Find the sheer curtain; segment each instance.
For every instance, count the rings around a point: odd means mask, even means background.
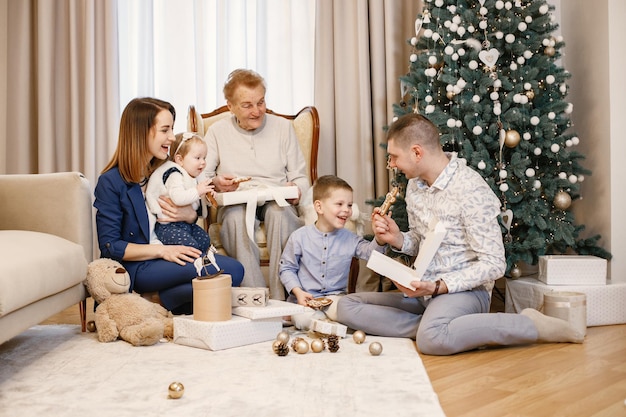
[[[259,72],[266,80],[268,88],[266,97],[269,108],[281,113],[294,113],[303,107],[313,103],[315,8],[315,0],[203,0],[179,0],[175,2],[166,0],[135,0],[118,3],[121,90],[120,107],[124,107],[129,100],[138,96],[154,96],[171,102],[177,110],[175,132],[186,130],[186,113],[189,105],[194,104],[199,111],[207,112],[225,103],[222,87],[229,73],[236,68],[248,68]]]

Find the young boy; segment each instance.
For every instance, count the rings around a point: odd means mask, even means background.
[[[200,198],[204,195],[214,196],[215,192],[210,180],[197,181],[197,177],[203,174],[206,165],[207,145],[201,137],[189,132],[176,135],[176,139],[169,150],[175,149],[174,153],[170,154],[169,160],[156,169],[149,179],[146,191],[146,202],[150,211],[158,218],[155,227],[156,238],[162,243],[168,245],[182,245],[191,246],[205,253],[210,245],[210,239],[207,233],[198,225],[184,222],[164,223],[158,221],[163,215],[158,200],[159,196],[166,195],[178,206],[185,206],[191,204],[194,209],[198,210],[200,203]]]
[[[324,312],[329,319],[336,320],[336,306],[339,298],[347,292],[348,276],[352,257],[368,259],[372,250],[383,251],[384,247],[377,244],[375,239],[370,242],[343,228],[352,214],[353,196],[352,187],[345,181],[333,175],[319,177],[313,186],[313,204],[318,218],[315,224],[301,227],[292,233],[281,256],[279,271],[280,279],[289,294],[287,301],[307,306],[309,301],[320,297],[327,298],[333,301]],[[308,329],[311,318],[315,315],[315,311],[295,315],[291,318],[295,326],[300,329]]]

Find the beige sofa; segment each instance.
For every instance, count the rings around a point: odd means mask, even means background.
[[[91,189],[85,177],[77,172],[15,175],[0,175],[0,343],[5,342],[30,327],[75,304],[79,305],[84,329],[85,298],[87,294],[83,284],[88,264],[93,259],[93,237]]]

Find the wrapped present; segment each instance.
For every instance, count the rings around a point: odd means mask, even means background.
[[[336,335],[342,338],[346,337],[347,330],[347,326],[336,322],[327,321],[323,320],[315,319],[311,319],[310,326],[310,330],[323,334],[328,335]]]
[[[567,321],[584,336],[587,330],[586,309],[586,296],[584,293],[565,291],[555,291],[546,293],[544,295],[543,311],[545,315],[558,318]]]
[[[263,287],[234,287],[231,292],[232,298],[231,306],[234,307],[244,306],[249,307],[265,307],[269,299],[269,288]]]
[[[290,205],[286,200],[291,199],[295,199],[299,197],[299,189],[297,186],[271,187],[263,185],[258,185],[241,191],[235,191],[223,193],[217,193],[215,198],[219,206],[225,206],[237,204],[246,204],[246,230],[250,239],[254,241],[254,228],[257,205],[261,205],[268,201],[274,200],[279,206],[284,207]]]
[[[229,321],[211,322],[194,320],[192,316],[175,316],[173,320],[174,334],[174,343],[209,350],[220,350],[273,340],[282,329],[282,321],[278,319],[254,320],[234,315]]]
[[[193,315],[195,320],[204,321],[226,321],[231,319],[231,291],[232,279],[230,275],[226,274],[220,274],[213,277],[205,277],[195,278],[192,280],[193,296]]]
[[[261,308],[249,306],[240,306],[232,308],[232,314],[254,320],[260,319],[277,318],[281,318],[284,316],[288,316],[305,312],[307,308],[303,306],[293,303],[279,300],[269,299],[265,307]]]
[[[538,279],[543,282],[550,285],[606,285],[607,263],[606,259],[601,258],[594,256],[570,255],[549,255],[539,257],[538,270]]]
[[[626,282],[614,282],[607,280],[606,285],[549,285],[537,280],[535,276],[506,280],[505,305],[505,313],[519,313],[525,308],[532,308],[545,312],[544,305],[544,294],[564,291],[582,293],[586,295],[586,321],[587,326],[594,326],[618,324],[626,323],[626,302]]]

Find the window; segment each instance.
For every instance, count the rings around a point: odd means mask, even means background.
[[[268,108],[283,113],[294,113],[304,106],[313,104],[314,92],[315,0],[179,0],[175,2],[164,0],[132,0],[118,3],[120,64],[120,108],[124,108],[133,97],[151,96],[170,101],[177,109],[176,132],[186,131],[186,114],[189,105],[193,104],[203,113],[226,103],[221,90],[229,72],[237,68],[248,68],[259,72],[265,79],[268,87],[266,99]]]

